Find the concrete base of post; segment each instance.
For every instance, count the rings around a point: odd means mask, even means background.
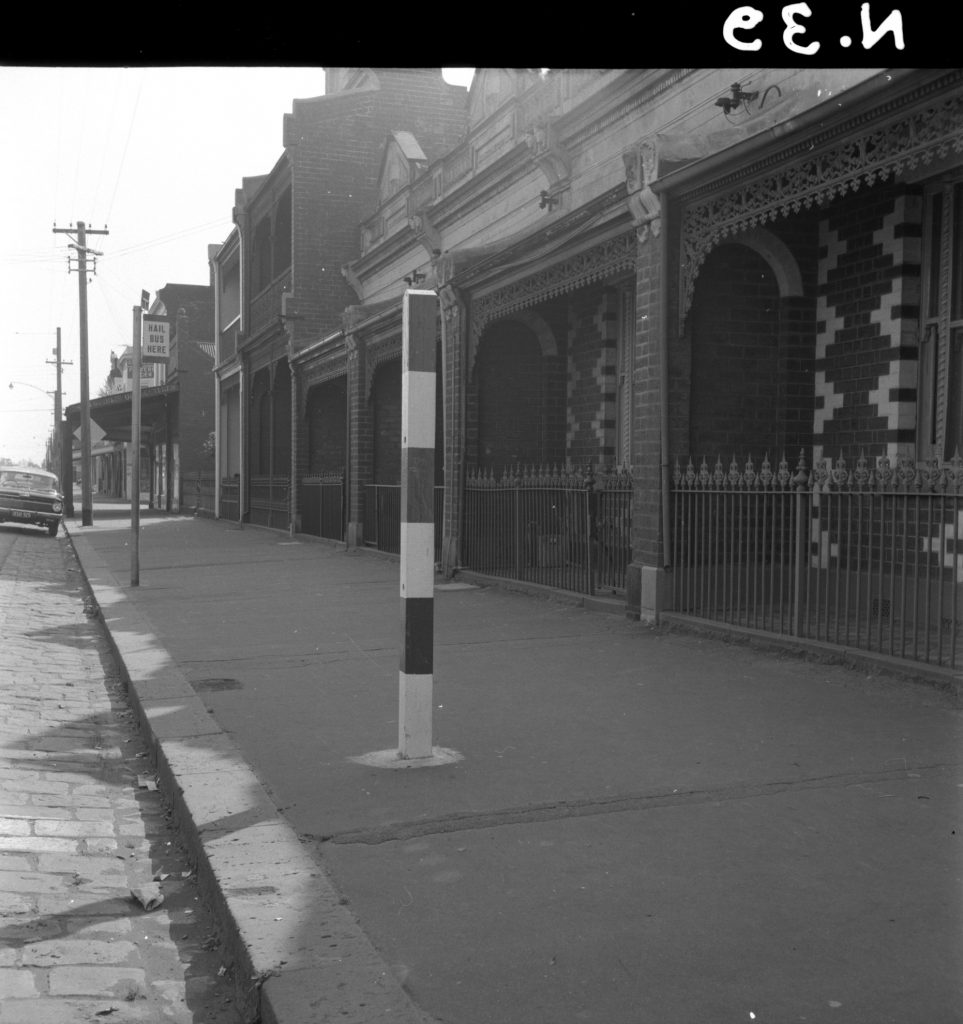
[[[628,616],[644,623],[658,624],[663,611],[668,611],[667,600],[669,584],[666,570],[652,565],[641,565],[637,562],[632,562],[627,568],[625,585],[625,609]]]
[[[370,767],[393,769],[403,769],[429,767],[452,764],[464,760],[464,755],[454,750],[440,747],[433,747],[429,756],[418,758],[404,758],[397,748],[378,751],[348,758],[352,762]]]
[[[640,566],[638,578],[639,594],[639,617],[642,622],[658,624],[663,610],[667,610],[666,603],[667,588],[669,583],[664,569],[647,566]]]
[[[399,756],[405,759],[422,759],[432,755],[433,678],[432,674],[411,674],[399,672]]]

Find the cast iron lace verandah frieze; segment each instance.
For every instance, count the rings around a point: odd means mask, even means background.
[[[681,241],[682,311],[683,319],[690,307],[698,272],[712,248],[724,238],[793,214],[881,181],[893,175],[927,165],[952,153],[963,153],[963,94],[937,99],[929,105],[881,126],[858,132],[853,124],[839,129],[836,142],[799,159],[787,154],[777,168],[753,177],[751,167],[737,186],[688,203],[685,209]]]

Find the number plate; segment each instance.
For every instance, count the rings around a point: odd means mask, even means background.
[[[20,510],[12,510],[12,514],[14,518],[23,518],[25,519],[30,518],[30,513],[26,511]]]

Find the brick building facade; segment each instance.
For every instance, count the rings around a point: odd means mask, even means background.
[[[963,73],[955,69],[479,70],[463,107],[453,100],[445,126],[398,116],[380,122],[365,163],[372,175],[362,202],[309,214],[294,201],[291,231],[305,242],[305,284],[284,278],[262,321],[251,311],[235,361],[222,364],[222,396],[234,374],[254,401],[235,447],[260,446],[244,463],[273,472],[289,459],[299,488],[279,507],[291,530],[305,527],[298,489],[311,486],[311,533],[327,486],[340,486],[336,539],[392,550],[389,534],[399,468],[401,298],[407,287],[435,289],[439,297],[437,554],[445,573],[473,571],[620,597],[629,613],[651,620],[674,614],[744,613],[743,587],[768,595],[752,614],[766,616],[782,601],[799,636],[804,590],[838,627],[843,613],[824,596],[848,572],[892,646],[897,614],[930,587],[942,621],[958,622],[963,558],[956,553],[963,516],[934,495],[959,492],[958,447],[963,446],[963,292],[959,287],[963,250]],[[226,267],[257,232],[258,211],[286,189],[305,133],[292,130],[322,108],[319,100],[296,105],[285,136],[288,151],[271,176],[247,182],[238,202],[238,232],[214,261]],[[343,68],[329,73],[332,147],[351,147],[359,138],[346,129],[359,99],[402,86],[396,72]],[[850,545],[838,524],[863,512],[830,513],[853,488],[876,489],[864,539]],[[890,484],[910,481],[932,498],[927,526]],[[290,417],[291,452],[264,441],[264,422],[279,434]],[[926,532],[897,555],[879,553],[913,531]],[[769,591],[777,563],[797,582]]]
[[[169,358],[164,362],[141,364],[141,407],[142,449],[140,490],[151,506],[171,512],[197,508],[202,491],[211,498],[203,504],[213,514],[213,458],[208,438],[215,431],[213,309],[212,289],[206,285],[169,283],[156,292],[148,314],[170,319]],[[90,401],[91,420],[104,432],[94,455],[94,476],[97,492],[126,499],[132,492],[130,448],[132,425],[132,349],[128,347],[114,358],[106,393]],[[65,413],[69,431],[73,432],[80,424],[80,405],[71,405]]]
[[[293,531],[301,528],[302,481],[345,469],[347,451],[338,459],[337,423],[345,420],[347,399],[345,353],[318,348],[317,341],[340,327],[342,314],[355,296],[340,267],[358,255],[358,224],[377,200],[378,171],[386,139],[392,131],[415,132],[432,158],[454,145],[463,130],[465,89],[445,84],[439,69],[327,69],[325,95],[295,100],[283,123],[283,153],[268,174],[244,179],[234,198],[235,230],[222,246],[211,250],[212,281],[217,295],[219,432],[224,441],[219,465],[220,515]]]

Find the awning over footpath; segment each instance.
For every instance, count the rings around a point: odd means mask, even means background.
[[[132,434],[132,391],[122,391],[103,396],[89,401],[92,434],[97,440],[120,442],[130,442]],[[168,416],[176,411],[179,389],[177,382],[141,389],[141,436],[148,435],[156,428],[165,428]],[[81,416],[80,403],[68,406],[65,414],[70,432],[79,435]]]

